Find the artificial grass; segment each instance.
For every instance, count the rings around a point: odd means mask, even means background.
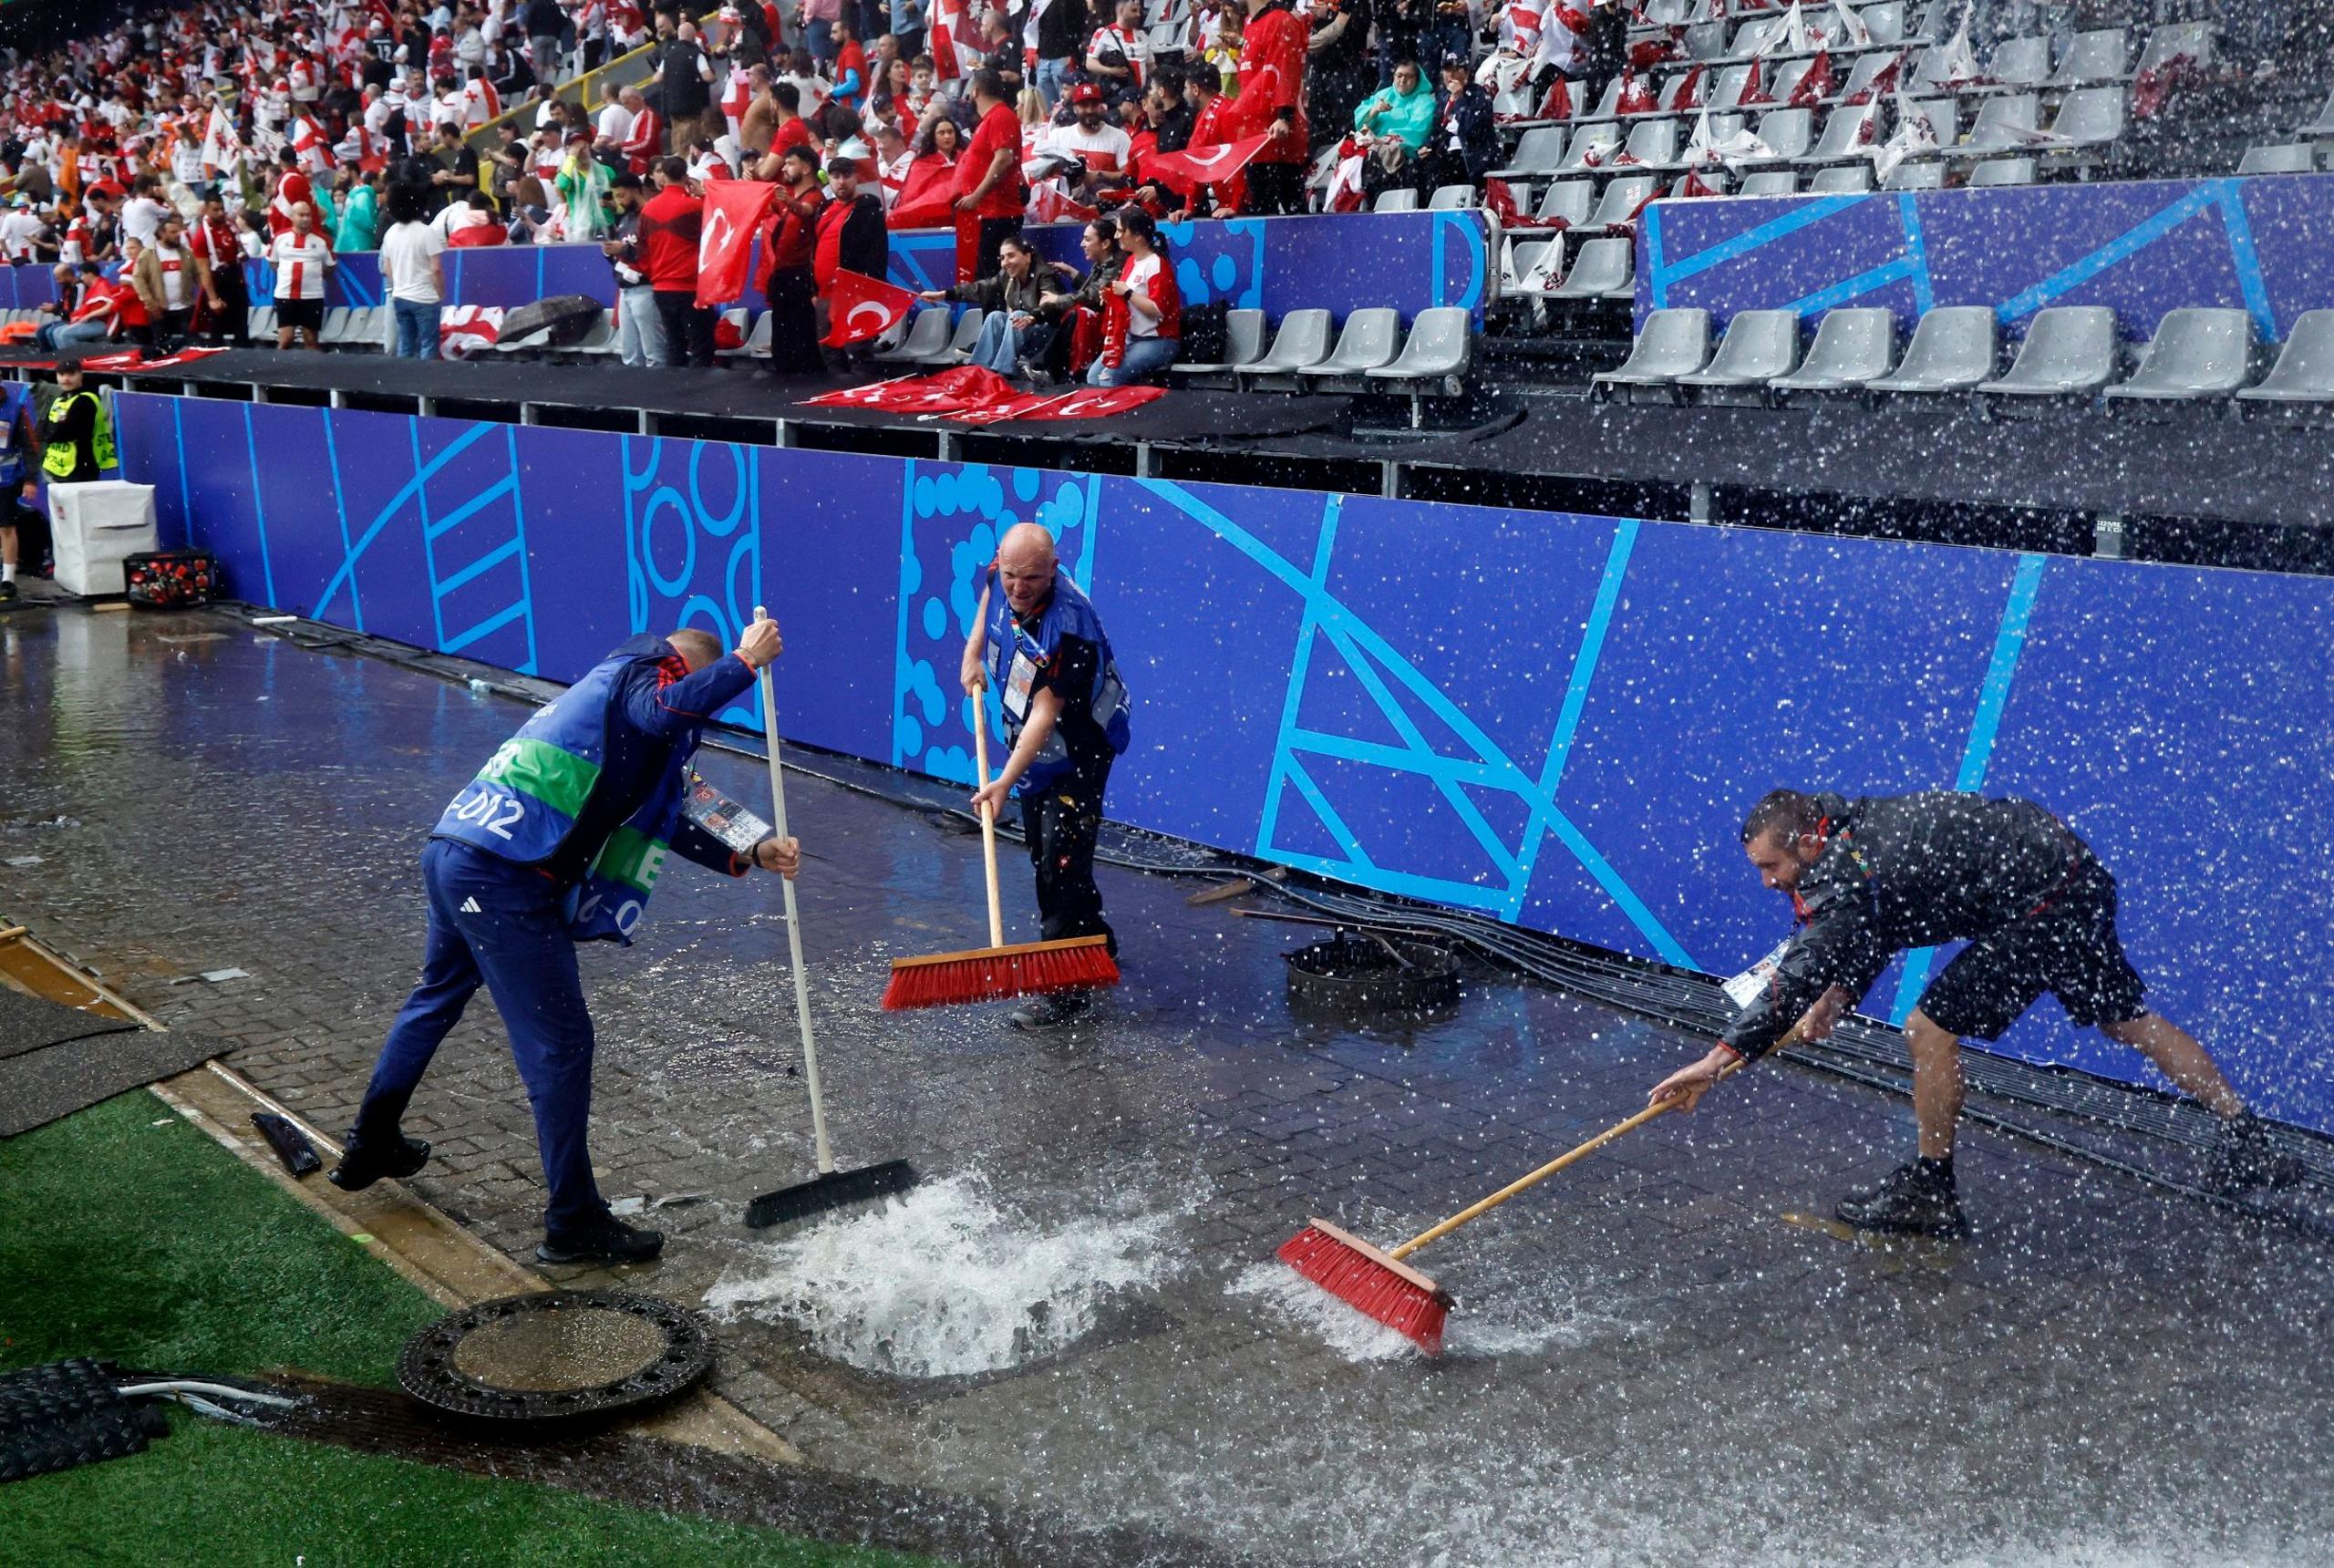
[[[86,1355],[145,1368],[253,1375],[288,1368],[387,1387],[402,1341],[440,1314],[429,1298],[143,1090],[122,1096],[0,1145],[0,1370]],[[624,1507],[545,1486],[484,1478],[220,1424],[173,1411],[173,1433],[142,1454],[0,1487],[0,1563],[149,1563],[357,1564],[721,1563],[891,1568],[921,1561],[875,1550],[829,1547],[765,1528]]]

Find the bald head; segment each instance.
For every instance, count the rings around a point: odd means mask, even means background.
[[[1008,603],[1017,614],[1026,614],[1042,606],[1052,593],[1056,560],[1053,538],[1044,525],[1025,521],[1007,530],[1000,540],[997,555],[999,574]]]
[[[691,673],[703,668],[720,659],[724,651],[720,641],[706,631],[695,628],[684,628],[669,633],[665,640],[681,655]]]

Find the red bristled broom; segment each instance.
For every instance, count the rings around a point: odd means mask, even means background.
[[[894,961],[881,1006],[893,1010],[961,1004],[1111,985],[1121,977],[1101,935],[1007,945],[1004,943],[993,807],[983,805],[981,815],[990,947]],[[986,715],[976,708],[975,727],[978,783],[986,789],[989,775],[986,743]]]
[[[1677,1108],[1683,1100],[1675,1096],[1647,1108],[1504,1188],[1391,1250],[1383,1251],[1317,1217],[1278,1250],[1277,1256],[1302,1275],[1360,1312],[1411,1339],[1430,1355],[1440,1354],[1451,1296],[1432,1280],[1400,1260],[1534,1186],[1616,1139]],[[1721,1068],[1720,1079],[1745,1065],[1740,1058]]]

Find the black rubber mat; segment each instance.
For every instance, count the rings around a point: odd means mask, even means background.
[[[0,994],[0,1138],[13,1137],[111,1097],[190,1069],[230,1048],[226,1042],[194,1034],[145,1030],[137,1026],[10,994]]]
[[[105,1034],[137,1031],[140,1026],[133,1021],[109,1017],[0,988],[0,1061],[56,1045]]]

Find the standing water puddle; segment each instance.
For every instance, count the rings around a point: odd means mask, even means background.
[[[1103,1308],[1128,1293],[1159,1284],[1172,1273],[1179,1256],[1169,1244],[1175,1214],[1141,1212],[1048,1224],[1001,1207],[978,1172],[931,1181],[874,1210],[843,1215],[756,1251],[747,1264],[726,1271],[704,1300],[718,1318],[744,1315],[793,1325],[807,1333],[818,1353],[868,1371],[921,1379],[1002,1371],[1065,1349],[1093,1329]]]

